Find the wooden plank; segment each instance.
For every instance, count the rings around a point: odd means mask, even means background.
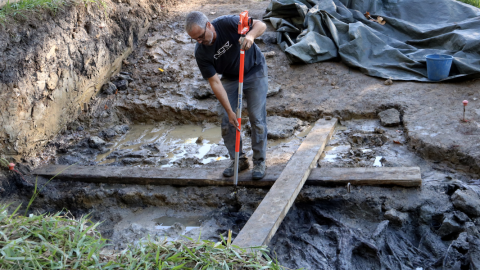
[[[318,159],[323,151],[326,144],[333,134],[337,120],[335,119],[329,120],[319,119],[295,153],[291,158],[277,180],[233,242],[233,244],[242,247],[250,247],[263,245],[267,245],[277,230],[301,189],[310,173],[311,169],[315,167]]]
[[[397,185],[407,187],[417,187],[422,185],[420,167],[384,167],[376,168],[378,167],[369,168],[363,167],[361,168],[321,168],[312,171],[308,179],[313,181],[307,181],[307,184],[316,185],[314,184],[329,185],[345,185],[349,183],[352,185]]]
[[[167,185],[184,186],[233,186],[233,178],[224,178],[220,169],[189,169],[171,168],[167,169],[131,167],[91,166],[74,166],[52,165],[47,167],[36,169],[32,174],[50,178],[56,176],[55,178],[63,180],[87,182],[111,184]],[[376,167],[372,168],[313,168],[304,185],[345,185],[349,183],[353,185],[394,185],[408,187],[416,187],[421,186],[421,173],[418,167]],[[243,172],[239,175],[239,186],[262,187],[271,187],[286,166],[281,165],[268,168],[266,177],[260,181],[251,181],[251,171]]]
[[[194,169],[170,168],[163,170],[156,168],[123,167],[101,166],[75,166],[53,165],[46,167],[37,169],[31,173],[50,178],[55,176],[56,179],[63,179],[85,182],[115,184],[163,185],[186,186],[233,186],[233,178],[226,178],[222,176],[223,169]],[[251,180],[251,171],[245,171],[239,174],[238,186],[257,187],[271,187],[283,169],[283,166],[275,166],[267,170],[268,173],[264,179],[255,181]]]

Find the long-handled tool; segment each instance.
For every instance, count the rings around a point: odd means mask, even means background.
[[[241,48],[240,53],[239,81],[238,94],[238,98],[236,115],[238,123],[236,134],[235,152],[234,171],[234,183],[236,187],[238,183],[238,177],[239,155],[240,150],[241,128],[241,116],[242,106],[243,86],[244,66],[245,50]],[[252,27],[253,19],[248,17],[248,11],[245,11],[240,14],[240,19],[238,25],[238,32],[241,36],[242,42],[243,44],[243,40],[250,29]]]

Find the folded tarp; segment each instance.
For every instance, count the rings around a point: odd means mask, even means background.
[[[359,68],[363,73],[373,76],[396,80],[428,81],[425,56],[429,54],[446,54],[454,57],[449,77],[444,80],[465,76],[471,77],[480,77],[480,9],[454,0],[272,0],[268,7],[264,16],[264,21],[270,21],[277,31],[277,42],[292,63],[311,63],[339,58],[347,65]],[[375,21],[380,15],[386,22],[384,25],[370,20],[364,15],[367,11]]]

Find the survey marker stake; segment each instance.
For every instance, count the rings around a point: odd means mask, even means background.
[[[237,186],[238,182],[238,176],[239,154],[240,150],[241,130],[241,120],[242,102],[243,88],[244,66],[245,50],[241,47],[240,54],[239,79],[238,96],[236,116],[237,118],[238,126],[236,129],[235,157],[234,166],[234,185]],[[242,44],[245,36],[251,28],[253,20],[248,17],[248,11],[245,11],[240,14],[240,19],[238,25],[238,32],[241,36],[241,46]]]

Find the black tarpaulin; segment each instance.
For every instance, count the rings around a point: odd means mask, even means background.
[[[264,16],[264,21],[269,21],[277,30],[277,41],[292,63],[310,63],[340,58],[347,65],[357,67],[365,74],[388,79],[399,80],[428,81],[425,56],[429,54],[446,54],[454,57],[449,76],[446,80],[469,75],[469,77],[480,77],[480,9],[454,0],[272,0]],[[383,25],[365,18],[366,11],[375,20],[380,16],[387,22]]]

